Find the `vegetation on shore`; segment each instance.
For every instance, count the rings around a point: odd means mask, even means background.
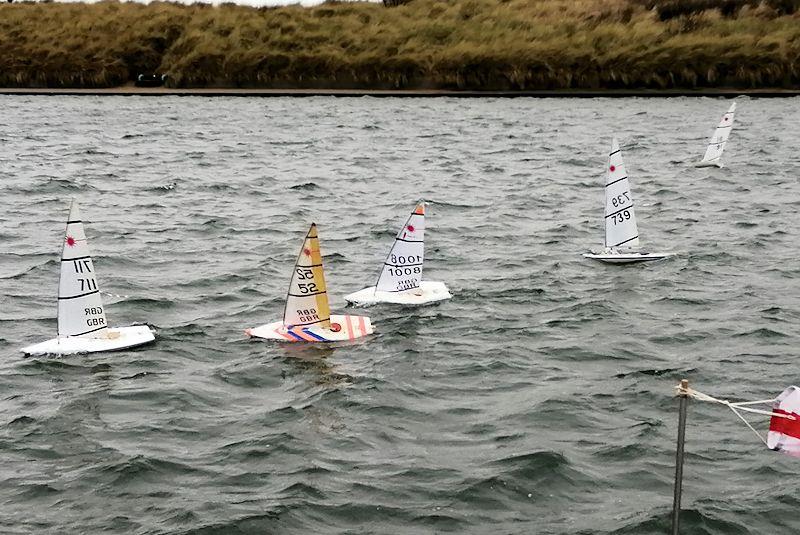
[[[164,3],[2,3],[0,9],[0,87],[107,87],[125,84],[141,73],[165,73],[172,87],[318,88],[426,88],[492,90],[733,87],[797,87],[800,78],[800,0],[437,0],[414,0],[392,7],[367,2],[330,2],[314,7],[295,6],[255,8],[230,4],[217,5]]]

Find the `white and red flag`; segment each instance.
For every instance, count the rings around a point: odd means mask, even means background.
[[[800,457],[800,389],[796,386],[789,386],[775,399],[766,443],[769,448],[796,457]]]

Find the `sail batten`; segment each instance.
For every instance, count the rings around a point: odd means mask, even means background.
[[[287,295],[283,323],[285,327],[290,328],[301,326],[317,326],[324,329],[330,329],[330,311],[324,275],[324,270],[316,225],[312,223],[311,227],[304,241],[295,264]]]
[[[638,248],[639,244],[639,235],[634,210],[634,204],[626,171],[617,139],[614,137],[607,162],[605,192],[606,201],[604,214],[605,228],[605,248],[614,248],[624,246],[631,249]]]
[[[58,299],[58,336],[87,336],[100,337],[107,334],[107,322],[92,260],[77,203],[73,199],[67,223],[61,259]]]
[[[720,165],[720,160],[732,129],[736,106],[735,101],[723,116],[711,137],[708,144],[707,149],[700,164],[713,165]]]
[[[424,202],[419,202],[397,234],[392,247],[387,256],[375,287],[375,291],[392,292],[401,292],[419,288],[422,280],[424,257],[424,235],[425,225]]]

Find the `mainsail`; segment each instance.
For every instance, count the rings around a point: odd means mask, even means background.
[[[710,140],[705,154],[700,164],[708,164],[719,165],[720,159],[733,126],[736,103],[734,102],[723,116],[719,124],[713,134]]]
[[[93,265],[77,203],[73,199],[66,228],[65,240],[62,253],[58,300],[58,336],[79,336],[90,335],[94,337],[106,336],[107,330],[107,323]]]
[[[633,202],[628,180],[617,139],[614,137],[608,160],[607,173],[605,188],[606,203],[605,208],[605,248],[635,248],[639,246],[638,231],[633,206]]]
[[[789,386],[776,399],[773,404],[773,413],[767,435],[767,446],[771,449],[796,457],[800,457],[800,389],[796,386]]]
[[[424,228],[425,224],[424,209],[424,202],[419,202],[404,225],[397,234],[395,241],[385,261],[376,286],[376,291],[399,292],[419,288],[422,278],[424,254]]]
[[[305,239],[293,271],[286,302],[283,323],[288,328],[313,325],[326,329],[330,329],[330,311],[323,270],[323,266],[316,225],[312,223],[311,227]]]

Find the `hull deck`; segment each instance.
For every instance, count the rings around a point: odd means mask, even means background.
[[[396,292],[376,291],[374,287],[365,288],[359,291],[345,296],[345,299],[348,303],[360,305],[366,305],[378,303],[387,303],[409,305],[419,305],[431,303],[451,298],[452,296],[444,283],[437,281],[422,281],[419,288],[402,292]]]
[[[622,264],[648,262],[660,260],[671,256],[670,254],[648,253],[603,253],[599,254],[591,253],[585,253],[582,257],[607,263]]]
[[[288,330],[281,320],[245,330],[245,334],[250,337],[289,342],[330,342],[349,341],[363,337],[373,333],[373,327],[369,318],[364,316],[344,315],[330,315],[332,329],[328,330],[313,326],[305,327],[295,327]]]
[[[153,333],[147,325],[134,325],[136,326],[109,328],[107,337],[60,337],[22,348],[22,352],[28,355],[40,355],[51,354],[58,355],[112,351],[117,351],[142,345],[154,341],[155,337]]]

